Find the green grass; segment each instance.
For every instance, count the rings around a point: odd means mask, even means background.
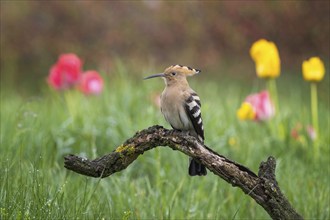
[[[164,83],[160,80],[144,81],[130,76],[125,68],[118,66],[106,80],[106,88],[102,95],[97,97],[86,97],[75,91],[57,93],[45,87],[40,95],[32,97],[17,95],[14,89],[1,87],[0,205],[0,219],[243,219],[269,219],[267,213],[248,196],[211,173],[204,177],[189,177],[187,173],[188,158],[179,152],[164,148],[158,148],[150,151],[141,156],[127,169],[110,177],[100,180],[86,177],[67,170],[63,167],[63,156],[70,153],[85,156],[92,159],[110,152],[139,130],[158,124],[168,127],[159,110],[151,101],[153,95],[162,91]],[[260,162],[266,160],[269,155],[276,156],[278,164],[276,172],[279,185],[296,210],[307,219],[329,219],[329,142],[329,98],[328,93],[321,95],[319,106],[320,130],[320,154],[317,158],[313,153],[313,143],[304,135],[299,142],[290,138],[290,131],[297,123],[308,124],[310,120],[309,109],[309,87],[301,80],[290,77],[282,76],[277,81],[279,93],[280,111],[276,119],[266,123],[241,122],[236,119],[236,110],[245,96],[261,87],[260,83],[242,82],[226,79],[209,79],[201,74],[201,80],[189,79],[193,88],[198,92],[202,100],[202,108],[206,139],[206,144],[218,152],[249,167],[257,173]],[[282,136],[279,137],[277,127],[282,124]]]

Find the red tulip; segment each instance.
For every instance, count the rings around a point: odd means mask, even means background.
[[[275,111],[274,106],[270,99],[270,97],[268,91],[262,91],[262,92],[254,94],[249,95],[246,99],[245,102],[247,102],[251,104],[253,106],[255,114],[255,119],[253,120],[259,121],[263,121],[268,119],[275,115]]]
[[[82,75],[80,83],[80,90],[85,94],[90,95],[88,94],[92,94],[96,95],[101,93],[103,89],[103,80],[99,73],[93,70],[89,70],[91,71],[87,71],[84,73]]]
[[[75,85],[79,80],[81,75],[81,71],[82,63],[78,56],[74,54],[61,54],[56,64],[51,67],[48,78],[47,80],[50,86],[57,90],[60,90],[69,88]]]
[[[295,140],[299,140],[300,137],[301,139],[301,130],[303,129],[303,125],[301,123],[297,123],[293,129],[291,131],[291,138],[292,136]]]

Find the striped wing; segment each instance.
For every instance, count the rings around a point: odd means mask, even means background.
[[[185,109],[186,113],[190,119],[193,125],[194,129],[197,134],[199,139],[203,142],[204,140],[204,132],[202,119],[201,114],[201,104],[199,96],[195,93],[192,93],[188,98],[186,101],[185,105]]]

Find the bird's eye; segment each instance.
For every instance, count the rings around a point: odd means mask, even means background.
[[[172,72],[171,75],[174,76],[176,75],[176,72]]]

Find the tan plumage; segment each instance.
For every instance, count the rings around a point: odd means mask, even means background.
[[[152,75],[144,79],[147,79],[157,77],[163,77],[165,81],[166,86],[161,96],[161,110],[167,122],[171,125],[173,129],[184,131],[189,131],[190,134],[196,136],[202,143],[204,140],[204,132],[200,109],[201,105],[200,100],[195,91],[191,89],[186,78],[187,76],[191,76],[199,73],[202,71],[185,66],[179,65],[174,65],[165,69],[164,73]],[[190,162],[189,170],[189,174],[193,176],[198,175],[206,175],[206,168],[198,162],[192,159]]]

